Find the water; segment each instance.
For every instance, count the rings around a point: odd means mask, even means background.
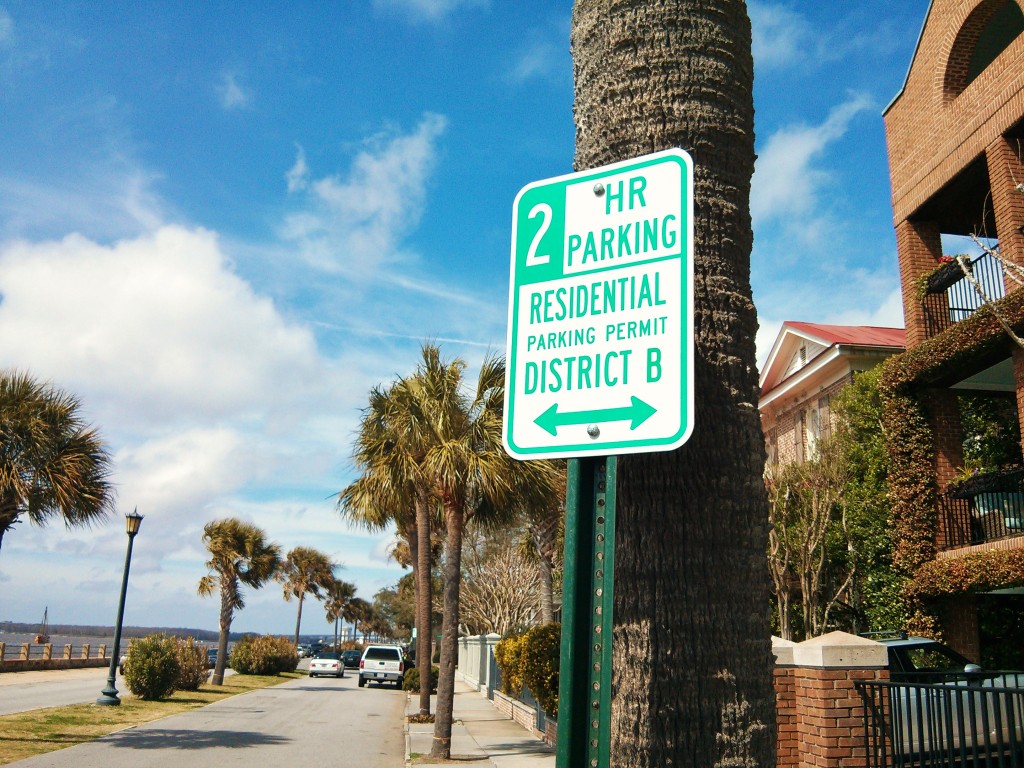
[[[51,635],[50,640],[53,646],[53,658],[62,658],[66,644],[72,645],[72,658],[80,658],[83,645],[90,644],[90,657],[98,657],[100,644],[106,644],[108,655],[113,649],[113,638],[112,634],[108,636],[89,636]],[[33,643],[35,633],[18,633],[0,632],[0,643],[5,643],[6,647],[4,655],[5,659],[20,658],[21,646],[24,642],[30,643],[30,658],[43,658],[43,646]],[[127,648],[128,639],[122,637],[122,648]]]

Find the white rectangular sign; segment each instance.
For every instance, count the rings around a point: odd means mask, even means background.
[[[510,455],[523,459],[671,450],[684,442],[692,430],[692,206],[692,160],[684,151],[670,150],[595,169],[532,183],[519,191],[513,209],[504,441]]]

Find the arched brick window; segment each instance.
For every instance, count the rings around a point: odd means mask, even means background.
[[[944,79],[944,87],[947,98],[952,98],[958,95],[986,69],[1024,30],[1024,13],[1015,0],[983,0],[971,13],[958,33],[952,48]]]

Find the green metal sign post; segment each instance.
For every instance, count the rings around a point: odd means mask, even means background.
[[[563,599],[558,725],[557,768],[604,768],[610,764],[610,731],[612,648],[612,610],[614,561],[616,456],[569,459],[568,470]]]

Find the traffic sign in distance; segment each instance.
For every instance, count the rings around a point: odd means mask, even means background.
[[[507,453],[521,459],[604,455],[671,450],[684,443],[692,431],[693,265],[693,165],[688,153],[673,149],[587,171],[531,183],[518,192],[513,208],[504,437]]]

